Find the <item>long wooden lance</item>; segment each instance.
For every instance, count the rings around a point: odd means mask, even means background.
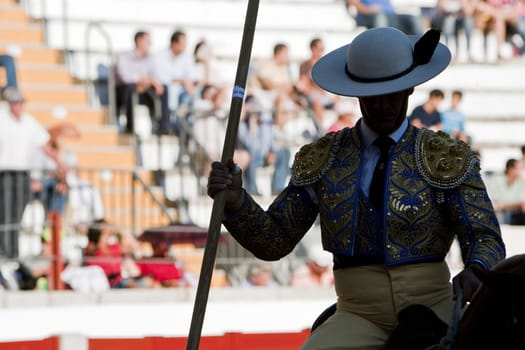
[[[204,317],[206,309],[218,244],[224,212],[225,198],[225,192],[221,191],[215,195],[212,210],[205,249],[199,278],[187,345],[187,350],[197,350],[199,346]],[[249,0],[245,20],[241,45],[234,86],[232,96],[228,121],[221,160],[225,164],[228,160],[233,158],[234,151],[237,139],[238,128],[239,124],[250,60],[259,4],[259,0]]]

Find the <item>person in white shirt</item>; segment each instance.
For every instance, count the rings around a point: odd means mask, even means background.
[[[169,106],[171,111],[176,111],[179,106],[191,106],[192,101],[196,93],[196,87],[198,79],[194,61],[192,56],[186,52],[186,34],[178,29],[171,35],[169,47],[159,52],[155,58],[155,64],[156,78],[164,84],[168,86]]]
[[[117,81],[117,106],[125,106],[127,122],[125,131],[128,133],[134,133],[134,117],[133,113],[134,101],[134,94],[137,94],[138,104],[143,104],[147,106],[152,118],[157,118],[159,122],[156,132],[161,133],[169,133],[169,119],[168,98],[166,86],[161,83],[155,76],[154,58],[150,53],[151,42],[150,38],[150,34],[144,31],[138,31],[134,37],[135,46],[133,50],[122,53],[117,57],[116,67]],[[160,103],[160,109],[156,103],[157,99]]]
[[[37,191],[39,184],[36,180],[31,184],[30,171],[33,167],[34,154],[40,149],[55,162],[59,173],[65,173],[66,169],[60,160],[57,153],[52,148],[49,135],[45,128],[32,116],[24,112],[24,105],[25,99],[19,90],[15,88],[6,88],[2,97],[9,103],[9,109],[0,113],[0,165],[0,256],[11,257],[18,257],[18,227],[25,207],[29,201],[32,188]]]
[[[520,162],[516,159],[508,159],[506,162],[504,175],[496,178],[491,182],[492,186],[489,187],[489,194],[494,204],[494,208],[500,219],[502,224],[517,225],[525,225],[525,183],[520,176]]]

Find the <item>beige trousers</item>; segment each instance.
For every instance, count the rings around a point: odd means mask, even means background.
[[[374,350],[381,349],[390,334],[397,324],[397,313],[408,305],[415,304],[420,304],[428,306],[445,322],[449,322],[453,311],[452,290],[450,282],[450,273],[445,261],[435,263],[423,263],[392,267],[386,267],[382,265],[374,265],[344,268],[334,271],[336,292],[338,297],[336,313],[315,330],[302,346],[301,350],[341,350],[345,349]]]

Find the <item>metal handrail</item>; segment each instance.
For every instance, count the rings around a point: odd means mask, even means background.
[[[132,173],[132,177],[134,182],[136,181],[141,184],[144,190],[148,193],[151,198],[159,207],[159,208],[163,214],[167,216],[170,222],[170,224],[174,224],[177,222],[176,221],[172,216],[169,210],[166,205],[159,200],[155,195],[151,189],[151,187],[141,178],[136,170],[135,169]],[[135,199],[133,199],[133,202],[135,202]]]
[[[96,29],[104,38],[108,46],[106,53],[111,60],[113,57],[113,51],[111,38],[107,31],[102,27],[102,22],[98,21],[91,21],[86,25],[85,36],[86,64],[86,83],[90,81],[93,85],[94,78],[90,78],[91,56],[92,51],[90,45],[90,35],[92,31]],[[109,72],[107,81],[108,95],[108,109],[109,121],[113,124],[115,124],[116,114],[116,92],[115,90],[116,86],[115,77],[112,71],[112,63],[109,66]],[[85,84],[88,91],[88,96],[90,96],[89,91],[89,84]]]

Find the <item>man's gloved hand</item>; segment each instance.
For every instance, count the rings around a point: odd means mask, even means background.
[[[207,194],[213,199],[217,193],[226,189],[225,200],[225,208],[229,211],[235,211],[241,206],[244,200],[244,191],[242,188],[242,170],[230,159],[225,166],[220,162],[213,162],[211,166],[212,166],[208,179],[207,190]]]
[[[483,270],[484,268],[480,265],[476,263],[473,263],[466,266],[464,270],[455,276],[452,281],[454,294],[456,296],[460,288],[463,290],[463,294],[462,307],[467,302],[471,301],[481,284],[481,282],[477,276],[474,270]]]

